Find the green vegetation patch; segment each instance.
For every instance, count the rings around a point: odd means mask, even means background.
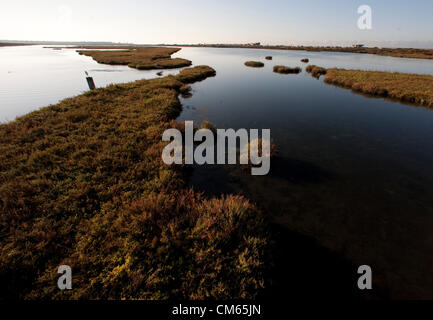
[[[425,75],[371,71],[337,69],[328,69],[325,78],[325,82],[331,84],[349,88],[356,92],[376,96],[386,97],[431,108],[433,108],[433,76]]]
[[[302,69],[298,67],[293,68],[285,66],[274,66],[273,68],[273,72],[283,74],[296,74],[300,73]]]
[[[115,85],[97,89],[28,114],[10,123],[0,125],[0,284],[0,298],[43,299],[209,299],[255,298],[264,286],[264,254],[267,240],[262,214],[243,197],[227,196],[207,200],[187,188],[185,171],[182,166],[166,166],[160,157],[166,144],[161,138],[164,131],[169,128],[183,129],[183,125],[175,121],[182,108],[178,96],[186,84],[216,73],[212,68],[202,66],[185,70],[179,75]],[[60,291],[56,286],[58,277],[57,268],[65,264],[71,266],[73,274],[73,290]]]
[[[246,63],[245,61],[245,66],[257,68],[264,67],[264,63],[263,62],[255,61],[247,61]]]

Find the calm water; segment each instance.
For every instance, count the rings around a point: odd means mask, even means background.
[[[197,125],[203,120],[210,120],[219,128],[270,128],[272,138],[279,150],[279,156],[271,162],[271,173],[265,177],[253,177],[234,167],[196,167],[190,184],[195,188],[216,194],[231,192],[244,194],[273,215],[276,221],[290,230],[314,237],[320,244],[342,255],[356,265],[366,264],[371,266],[375,275],[375,283],[389,290],[390,295],[396,297],[433,297],[433,111],[380,99],[368,98],[324,83],[303,72],[298,75],[280,75],[272,72],[272,67],[277,64],[305,67],[299,60],[305,57],[310,58],[310,63],[326,67],[336,67],[403,72],[433,74],[433,61],[391,58],[372,55],[231,49],[184,48],[178,55],[190,59],[196,64],[208,64],[216,69],[217,76],[193,85],[193,97],[182,100],[185,108],[179,120],[194,120]],[[262,60],[267,65],[261,69],[247,68],[242,64],[248,60]],[[273,61],[264,61],[266,55],[273,55]]]
[[[209,194],[242,193],[272,215],[273,219],[288,230],[313,238],[322,246],[343,257],[355,265],[367,264],[373,268],[375,285],[383,287],[394,297],[433,298],[433,111],[380,99],[372,99],[328,85],[304,73],[297,75],[281,75],[272,73],[272,67],[277,64],[305,67],[299,60],[306,57],[311,63],[325,67],[335,67],[433,74],[433,61],[384,57],[371,55],[242,49],[185,48],[174,55],[192,60],[195,65],[204,64],[214,67],[218,73],[216,77],[194,84],[192,97],[182,100],[185,109],[178,120],[193,120],[197,125],[204,120],[210,120],[219,128],[270,128],[273,141],[279,149],[279,156],[271,162],[271,173],[264,177],[253,177],[233,166],[196,167],[190,185]],[[34,46],[24,47],[0,48],[0,121],[12,120],[17,116],[88,90],[83,71],[88,70],[94,78],[97,86],[155,77],[155,71],[140,71],[123,66],[110,66],[98,64],[90,58],[78,55],[74,50],[54,50]],[[242,64],[248,60],[262,60],[267,65],[260,69],[247,68]],[[273,55],[273,61],[264,61],[266,55]],[[323,265],[316,265],[318,273]],[[174,70],[163,74],[179,72]]]
[[[155,71],[141,71],[124,66],[113,66],[99,64],[89,57],[81,56],[72,49],[56,50],[43,48],[43,46],[27,46],[23,47],[0,47],[0,122],[10,121],[21,115],[50,104],[54,104],[65,98],[77,95],[88,90],[84,71],[88,71],[93,78],[97,87],[105,86],[109,84],[126,82],[157,77]],[[164,74],[177,73],[178,70],[164,71]]]

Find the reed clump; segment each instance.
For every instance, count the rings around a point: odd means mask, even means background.
[[[321,75],[325,75],[327,73],[327,69],[314,65],[310,65],[306,67],[306,72],[310,73],[313,77],[320,78]]]
[[[205,120],[201,123],[201,125],[199,129],[207,129],[211,131],[215,135],[217,135],[217,129],[214,124],[209,121]]]
[[[386,97],[404,102],[411,103],[422,106],[433,108],[433,76],[427,75],[396,73],[373,71],[350,70],[333,68],[328,70],[324,81],[327,83],[351,89],[356,92],[374,96]]]
[[[197,66],[193,68],[187,68],[180,71],[176,78],[180,81],[184,83],[191,83],[206,79],[206,78],[211,77],[216,75],[216,71],[212,68],[208,66]]]
[[[226,196],[209,199],[188,189],[185,169],[181,166],[164,164],[160,158],[166,143],[161,138],[165,129],[182,128],[182,124],[174,120],[182,110],[178,96],[182,87],[196,79],[202,79],[215,73],[212,68],[203,66],[184,71],[179,75],[115,85],[97,89],[39,110],[0,126],[0,231],[0,299],[208,299],[255,299],[264,285],[264,262],[267,240],[262,214],[253,204],[239,196]],[[59,291],[56,285],[58,277],[56,266],[69,265],[73,268],[73,290]]]
[[[309,61],[309,59],[308,58],[305,58],[301,59],[301,62],[306,63],[310,62]]]
[[[265,59],[267,60],[271,60],[274,58],[271,56],[266,56]]]
[[[301,72],[302,70],[301,68],[297,67],[293,68],[285,66],[274,66],[273,68],[273,72],[283,74],[297,74]]]
[[[247,61],[246,63],[245,61],[245,66],[257,68],[264,67],[264,63],[263,62],[255,61]]]
[[[239,163],[249,163],[240,166],[244,170],[250,170],[254,165],[251,160],[251,155],[257,155],[260,157],[264,157],[270,159],[274,159],[278,154],[278,150],[275,144],[271,141],[260,138],[251,141],[240,150],[239,159]]]

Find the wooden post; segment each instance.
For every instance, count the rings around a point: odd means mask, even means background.
[[[93,78],[91,77],[86,77],[87,82],[90,90],[94,90],[96,88],[94,82]]]
[[[85,70],[86,78],[90,91],[91,90],[97,89],[96,88],[93,78],[89,76],[88,72],[86,71]]]

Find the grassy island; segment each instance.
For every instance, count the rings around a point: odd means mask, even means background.
[[[160,157],[165,144],[161,139],[164,130],[174,127],[183,130],[182,124],[175,121],[182,108],[178,96],[185,85],[215,74],[213,68],[201,66],[181,71],[179,75],[110,86],[94,90],[31,113],[6,124],[0,125],[0,234],[0,299],[254,299],[264,286],[264,254],[267,241],[263,216],[252,204],[242,197],[230,195],[209,199],[186,188],[186,172],[182,166],[166,166]],[[59,265],[70,265],[73,271],[73,290],[59,291],[56,285],[58,277],[57,270]]]
[[[285,66],[274,66],[273,68],[273,72],[283,74],[297,74],[301,72],[301,68],[297,67],[293,68]]]
[[[247,61],[246,63],[245,61],[245,66],[257,68],[264,67],[264,63],[257,61]]]
[[[78,50],[79,54],[92,57],[96,61],[99,63],[114,65],[127,65],[132,68],[143,70],[177,68],[189,66],[191,65],[191,61],[179,58],[172,59],[171,55],[179,51],[180,48],[148,47],[108,47],[104,49],[111,49],[111,51],[105,50]],[[93,49],[96,47],[84,47],[87,49]]]
[[[267,60],[271,60],[274,58],[271,56],[266,56],[265,59]]]
[[[307,63],[309,62],[309,59],[305,58],[300,60],[302,61],[300,62]]]
[[[326,83],[352,89],[353,91],[374,96],[386,97],[404,102],[411,103],[431,108],[433,108],[433,76],[429,75],[410,74],[373,71],[349,70],[332,68],[334,69],[327,69],[325,80]]]
[[[306,72],[310,73],[313,77],[319,78],[321,75],[325,75],[327,71],[325,68],[319,67],[315,65],[308,65],[306,69]]]

